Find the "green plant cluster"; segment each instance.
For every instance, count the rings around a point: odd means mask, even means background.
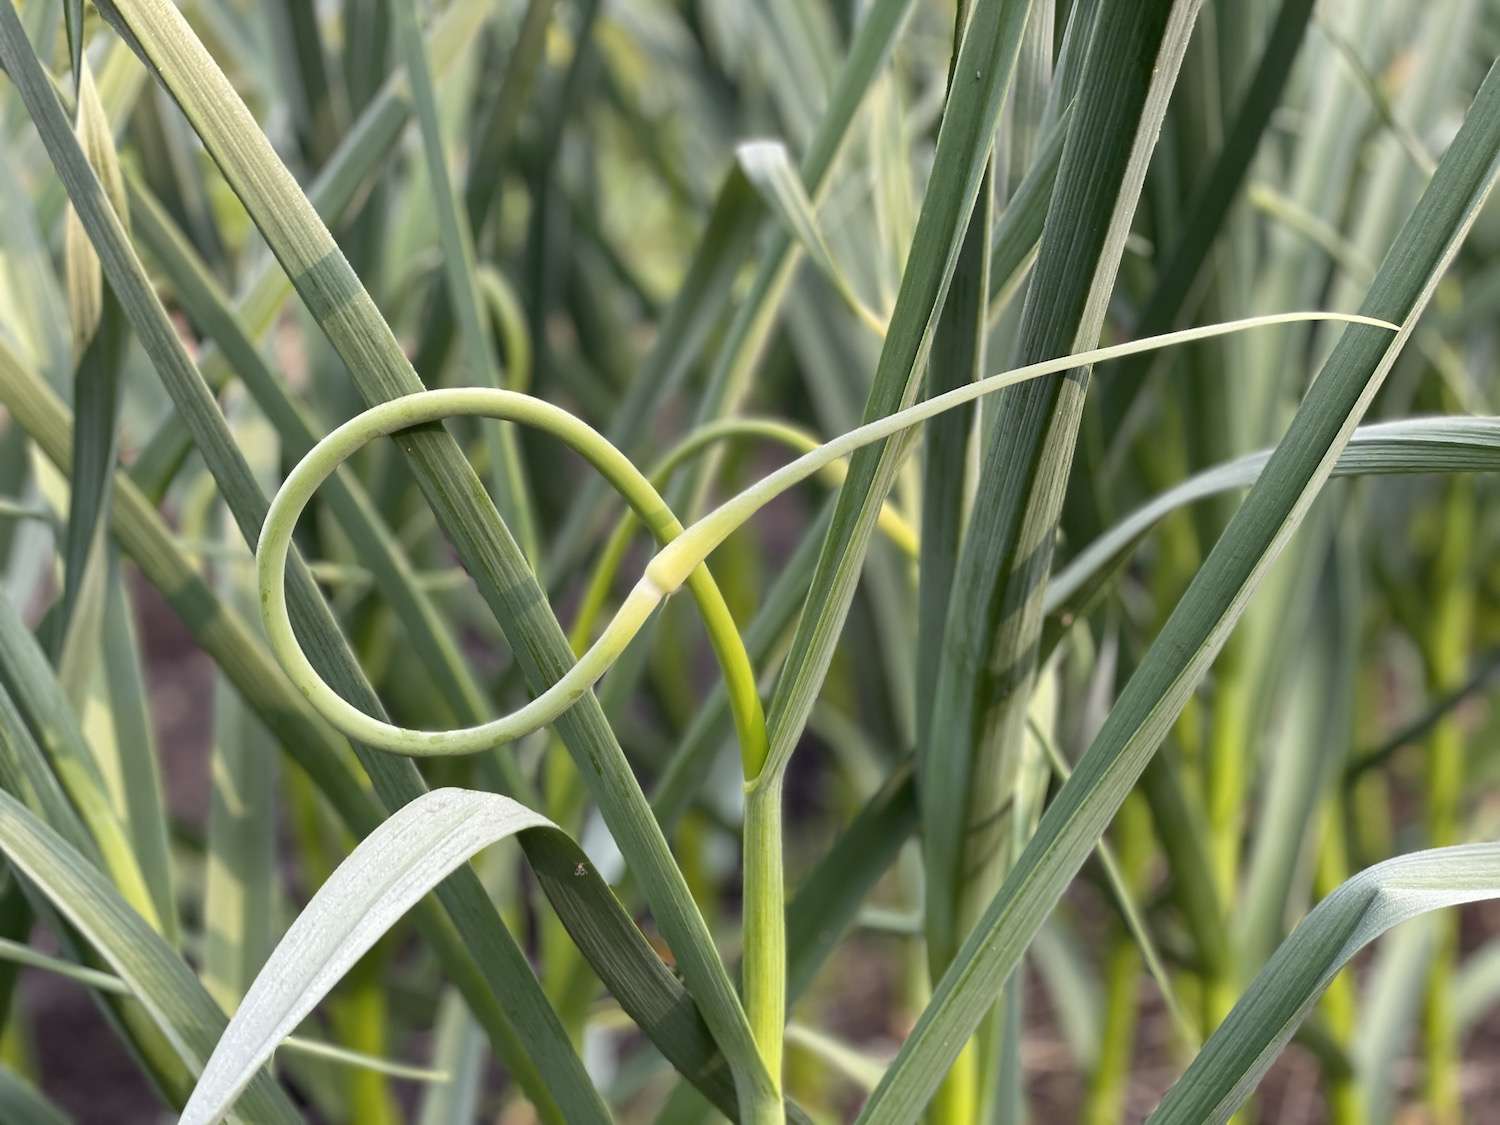
[[[22,978],[87,991],[157,1101],[184,1122],[789,1122],[1395,1121],[1408,1105],[1447,1125],[1500,1093],[1500,1068],[1466,1050],[1500,996],[1500,932],[1452,908],[1500,898],[1490,697],[1500,662],[1500,417],[1494,413],[1500,234],[1486,205],[1500,167],[1500,5],[1484,0],[1370,6],[1353,0],[94,0],[0,0],[0,1122],[69,1121]],[[173,617],[214,684],[174,727],[157,645]],[[1037,1070],[1041,1042],[1060,1042],[1065,1089]],[[1278,1093],[1300,1073],[1308,1111]]]

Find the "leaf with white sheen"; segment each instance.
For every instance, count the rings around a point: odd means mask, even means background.
[[[1314,909],[1277,950],[1150,1119],[1161,1125],[1227,1121],[1265,1073],[1334,976],[1358,951],[1396,925],[1434,910],[1500,897],[1500,844],[1491,843],[1436,849],[1398,857],[1373,866],[1345,882]]]
[[[741,143],[736,149],[736,158],[746,177],[770,209],[795,238],[853,312],[879,335],[883,335],[885,328],[883,319],[865,304],[846,273],[835,260],[818,224],[814,206],[784,144],[774,140],[759,140]]]
[[[676,1036],[695,1038],[700,1059],[708,1059],[709,1040],[695,1009],[578,846],[547,818],[501,795],[452,788],[436,790],[407,804],[369,835],[326,881],[285,934],[251,986],[209,1062],[182,1119],[185,1124],[216,1121],[279,1045],[351,968],[413,905],[477,852],[500,840],[521,835],[529,863],[555,906],[564,911],[580,889],[592,892],[589,920],[601,946],[613,946],[615,969],[628,974],[641,965],[655,966],[655,979],[628,990],[616,988],[617,998],[630,1005],[632,1018],[659,1029],[672,1023]],[[734,1096],[721,1065],[690,1073],[680,1056],[672,1061],[729,1109]],[[611,987],[620,979],[589,950],[592,963]],[[665,1053],[672,1054],[671,1039],[656,1039]]]

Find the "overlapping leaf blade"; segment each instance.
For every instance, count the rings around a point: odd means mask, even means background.
[[[1388,860],[1353,877],[1319,904],[1276,951],[1225,1020],[1149,1120],[1153,1122],[1226,1122],[1255,1086],[1334,976],[1359,950],[1396,925],[1434,910],[1500,897],[1500,845],[1478,844],[1420,852]]]
[[[1347,327],[1262,474],[1151,647],[1069,781],[1049,807],[1034,836],[958,956],[861,1117],[867,1122],[903,1120],[921,1108],[941,1074],[977,1024],[1031,939],[1161,741],[1194,685],[1201,678],[1267,567],[1299,523],[1412,330],[1493,185],[1495,160],[1500,150],[1500,72],[1492,68],[1430,184],[1392,246],[1361,310],[1402,324],[1397,337],[1364,326]]]

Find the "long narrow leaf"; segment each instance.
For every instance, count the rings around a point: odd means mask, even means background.
[[[1450,418],[1415,418],[1362,426],[1355,430],[1331,471],[1333,476],[1417,473],[1482,472],[1500,470],[1500,419],[1455,416]],[[1166,515],[1200,499],[1252,485],[1269,460],[1273,450],[1262,450],[1205,470],[1171,488],[1124,517],[1070,560],[1050,581],[1046,597],[1049,614],[1078,601],[1080,595]]]
[[[227,1022],[189,968],[98,873],[96,868],[9,794],[0,793],[0,848],[10,862],[42,890],[54,907],[88,939],[146,1008],[192,1070],[200,1070]],[[297,1122],[302,1119],[268,1076],[251,1076],[244,1111],[253,1120]]]
[[[367,401],[378,402],[421,389],[422,384],[329,233],[273,151],[239,97],[176,10],[160,0],[123,0],[102,6],[177,99],[349,368]],[[770,1087],[738,999],[701,916],[598,703],[590,694],[557,724],[614,833],[639,878],[698,1003],[735,1070],[742,1097],[765,1097]],[[516,635],[515,648],[529,682],[539,691],[562,677],[572,662],[571,650],[519,548],[499,520],[471,466],[446,431],[425,429],[408,433],[401,440],[429,500],[503,627]],[[572,1097],[582,1091],[577,1073],[558,1083],[555,1092]],[[576,1065],[576,1056],[548,1052]]]
[[[1355,953],[1395,925],[1434,910],[1500,897],[1500,845],[1482,844],[1430,850],[1388,860],[1355,876],[1322,901],[1282,944],[1150,1119],[1154,1122],[1227,1122],[1264,1074],[1331,980]]]
[[[13,12],[0,9],[0,50],[101,259],[105,274],[214,475],[225,501],[249,544],[257,542],[267,503],[210,392],[179,339],[71,131]],[[606,1112],[513,938],[499,925],[472,872],[462,871],[439,894],[465,930],[470,947],[484,951],[477,961],[490,977],[491,987],[532,1025],[526,1040],[500,1021],[493,1028],[494,1038],[540,1107],[559,1097],[577,1119],[601,1118]],[[348,690],[374,710],[381,706],[300,558],[291,569],[297,609],[319,641],[321,653]],[[389,808],[396,808],[420,794],[426,788],[412,763],[363,752],[362,760]],[[538,1071],[552,1072],[546,1086],[522,1059],[530,1054]],[[311,206],[298,194],[303,210]]]
[[[933,728],[922,735],[933,752],[922,770],[930,959],[944,967],[996,889],[1012,857],[1007,846],[1014,820],[1003,812],[1014,797],[1022,766],[1025,715],[1034,683],[1042,596],[1089,380],[1086,368],[1007,391],[997,399],[964,546],[955,569],[933,706]],[[1135,207],[1197,12],[1195,0],[1164,0],[1146,5],[1105,3],[1088,50],[1020,327],[1017,356],[1021,364],[1096,344]]]
[[[886,415],[913,400],[932,333],[960,253],[962,238],[988,161],[995,125],[1011,78],[1029,6],[1026,0],[976,0],[953,70],[966,78],[956,83],[941,125],[933,170],[864,415],[867,420]],[[862,560],[905,442],[901,439],[855,454],[840,494],[802,615],[769,709],[771,755],[767,769],[783,770],[800,737],[822,682],[853,593]]]

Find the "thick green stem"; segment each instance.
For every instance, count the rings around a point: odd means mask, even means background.
[[[1116,934],[1107,956],[1105,971],[1105,1008],[1100,1037],[1100,1052],[1091,1076],[1081,1119],[1087,1125],[1114,1125],[1122,1119],[1129,1082],[1131,1058],[1135,1036],[1137,995],[1140,984],[1141,957],[1129,935],[1122,932]]]
[[[783,1041],[786,1018],[786,965],[785,890],[782,850],[782,813],[783,779],[780,771],[770,771],[745,785],[743,919],[744,934],[743,991],[746,1012],[756,1045],[772,1082],[771,1096],[759,1100],[749,1121],[780,1124],[785,1118],[780,1092],[783,1063]]]

